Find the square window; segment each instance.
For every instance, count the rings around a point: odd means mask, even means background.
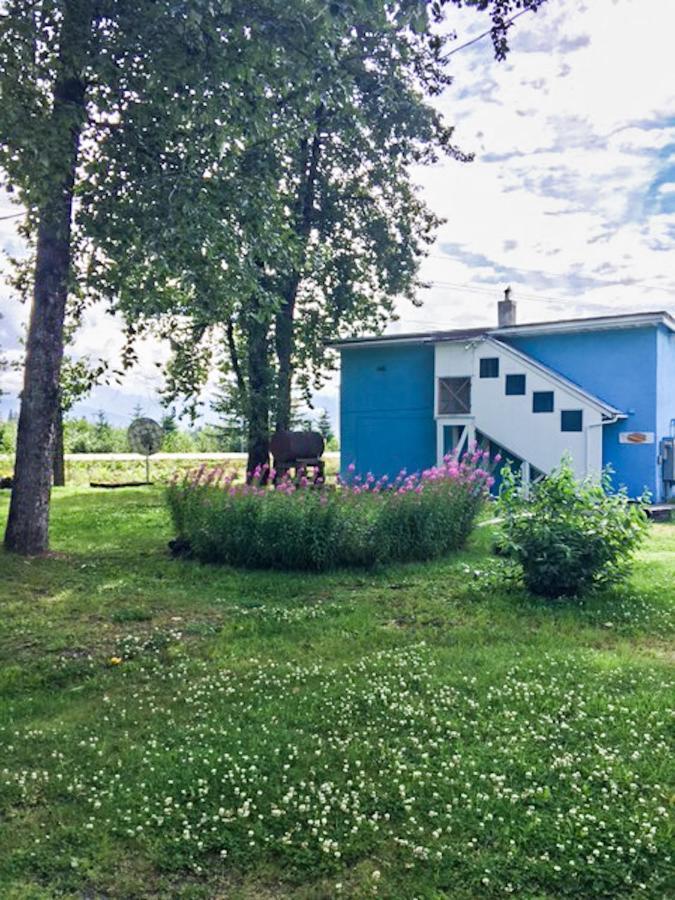
[[[480,358],[480,378],[495,378],[499,377],[499,358]]]
[[[533,394],[533,405],[532,409],[534,413],[543,413],[552,412],[554,409],[554,393],[551,391],[535,391]]]
[[[563,410],[561,413],[561,432],[581,432],[583,429],[583,410]]]
[[[465,414],[471,412],[471,377],[466,375],[461,377],[444,377],[438,379],[438,415]]]
[[[523,374],[507,374],[505,381],[505,391],[506,395],[525,395],[526,391],[526,376]]]

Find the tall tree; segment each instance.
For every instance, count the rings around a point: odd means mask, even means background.
[[[459,0],[428,4],[420,2],[356,2],[331,5],[332,13],[298,2],[285,5],[291,18],[275,30],[274,66],[260,71],[261,89],[249,99],[257,121],[265,120],[265,129],[243,134],[244,145],[234,159],[212,161],[208,187],[200,192],[201,219],[187,261],[178,250],[172,261],[185,278],[170,297],[151,308],[143,298],[141,311],[153,316],[170,310],[182,317],[182,329],[170,315],[168,329],[176,350],[169,392],[191,390],[209,370],[204,357],[195,362],[195,345],[220,328],[223,355],[248,424],[249,470],[266,461],[270,427],[289,428],[293,382],[308,392],[319,384],[326,365],[325,339],[360,329],[380,330],[392,315],[395,299],[406,297],[415,303],[420,262],[433,238],[438,219],[420,198],[412,176],[413,166],[432,163],[442,154],[468,159],[452,142],[452,129],[444,123],[429,101],[449,83],[449,40],[436,27],[445,7],[465,5]],[[510,13],[527,8],[536,9],[544,0],[482,0],[466,5],[490,15],[495,55],[504,58]],[[126,257],[141,260],[147,212],[138,208],[129,214],[143,217],[134,234],[126,227]],[[171,205],[186,212],[190,207],[190,192],[172,186]],[[302,42],[298,41],[296,22],[301,22]],[[167,241],[166,216],[160,216]]]
[[[160,423],[164,434],[166,436],[173,434],[178,430],[176,412],[175,408],[171,408],[162,418]]]
[[[324,408],[321,412],[317,424],[317,428],[327,444],[333,437],[333,429],[331,420],[327,410]]]
[[[25,193],[33,200],[37,234],[33,304],[27,338],[25,372],[18,428],[14,481],[5,541],[8,549],[28,553],[42,552],[46,547],[54,425],[59,403],[59,382],[63,348],[62,337],[70,268],[71,219],[76,170],[85,115],[86,73],[91,52],[93,0],[71,0],[60,10],[29,4],[12,3],[0,29],[0,53],[4,64],[0,108],[7,103],[11,128],[17,126],[21,106],[36,126],[31,141],[22,127],[20,137],[1,160],[11,172],[23,167],[22,176],[28,174],[18,157],[29,157],[38,172]],[[59,28],[58,48],[54,54],[33,44],[39,19],[43,28]],[[38,84],[39,54],[48,54],[51,71],[49,104]],[[20,76],[14,85],[8,84],[9,77]]]
[[[161,150],[158,133],[169,143],[176,138],[180,118],[196,122],[196,111],[211,106],[209,140],[224,141],[225,125],[216,123],[218,113],[227,118],[226,84],[235,89],[229,105],[238,104],[236,63],[247,73],[244,6],[208,0],[34,0],[5,0],[0,20],[0,165],[7,183],[27,210],[26,231],[35,247],[31,308],[15,467],[15,479],[5,540],[6,548],[31,555],[47,549],[52,454],[59,407],[59,379],[63,353],[63,326],[68,294],[78,301],[78,285],[94,283],[88,276],[102,263],[95,241],[86,231],[86,205],[100,189],[119,197],[155,188],[146,178],[146,161]],[[106,159],[107,137],[125,134],[127,155]],[[79,196],[77,220],[73,221],[74,197]]]
[[[336,2],[258,0],[223,2],[208,0],[6,0],[0,28],[0,164],[26,207],[37,254],[14,488],[5,545],[23,553],[41,552],[47,545],[50,469],[63,345],[63,318],[67,293],[104,298],[129,314],[129,337],[158,318],[178,349],[183,336],[191,358],[187,369],[172,372],[173,384],[189,388],[209,367],[197,346],[216,327],[246,415],[251,466],[266,459],[270,417],[278,427],[288,422],[292,379],[307,387],[324,366],[323,337],[361,327],[381,327],[391,314],[394,296],[414,296],[419,258],[431,239],[436,219],[417,197],[410,175],[411,164],[431,161],[440,153],[462,154],[450,144],[450,132],[425,99],[449,81],[444,39],[429,21],[463,0],[396,0]],[[492,16],[496,53],[503,55],[511,10],[538,6],[544,0],[479,0],[465,4]],[[79,197],[73,231],[73,195]]]

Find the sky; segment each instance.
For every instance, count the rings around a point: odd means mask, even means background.
[[[436,102],[449,123],[455,125],[455,143],[476,155],[472,164],[447,160],[415,174],[430,207],[446,220],[422,272],[431,287],[422,291],[423,307],[398,304],[398,320],[387,329],[389,333],[496,324],[497,302],[508,284],[518,304],[518,322],[661,309],[675,313],[675,83],[671,34],[675,33],[675,0],[549,0],[536,14],[525,13],[509,32],[512,51],[504,63],[494,61],[489,37],[452,55],[453,83]],[[91,417],[102,407],[114,424],[127,424],[137,403],[150,415],[161,415],[157,394],[167,348],[151,340],[141,347],[140,365],[129,374],[121,387],[100,387],[73,411]],[[73,352],[113,358],[122,341],[119,324],[101,310],[90,311]],[[27,311],[4,285],[0,285],[0,347],[17,359]],[[451,12],[457,47],[487,28],[485,20],[467,10]],[[7,396],[0,399],[0,415],[18,407],[19,373],[1,375]],[[336,374],[314,400],[336,419],[339,378]],[[0,245],[10,254],[22,253],[12,220],[0,221]],[[0,218],[17,210],[0,196]]]

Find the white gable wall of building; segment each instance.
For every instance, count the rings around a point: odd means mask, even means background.
[[[509,452],[525,461],[524,476],[528,478],[530,466],[547,473],[557,466],[565,454],[569,454],[577,478],[587,475],[598,476],[602,469],[602,426],[607,421],[616,421],[616,410],[604,408],[602,403],[528,357],[498,341],[489,339],[467,342],[438,342],[435,347],[435,416],[437,424],[437,454],[439,462],[446,446],[445,429],[450,425],[464,426],[464,431],[455,430],[471,442],[478,431]],[[439,379],[471,377],[471,407],[469,412],[450,414],[439,411]],[[508,375],[524,376],[524,394],[506,394]],[[552,411],[533,411],[534,396],[545,406],[552,399]],[[581,426],[581,431],[562,431],[562,411],[572,414],[565,417],[565,425]],[[492,361],[484,365],[491,375],[481,377],[481,359]],[[515,379],[521,388],[523,379]]]

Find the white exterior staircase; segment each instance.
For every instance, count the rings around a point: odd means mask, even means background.
[[[602,427],[624,417],[623,413],[522,352],[497,339],[487,337],[474,340],[437,342],[435,349],[435,402],[437,429],[437,455],[439,461],[448,449],[461,449],[482,437],[492,442],[517,461],[522,461],[523,479],[529,481],[533,469],[546,474],[559,464],[564,454],[569,454],[577,477],[599,474],[602,468]],[[470,377],[470,402],[468,410],[452,397],[449,410],[443,399],[449,395],[445,388]],[[507,375],[524,376],[524,394],[506,394]],[[535,411],[535,393],[538,401],[552,399],[552,411]],[[571,423],[581,430],[563,430],[563,423],[567,429]],[[467,399],[464,386],[463,401]]]

